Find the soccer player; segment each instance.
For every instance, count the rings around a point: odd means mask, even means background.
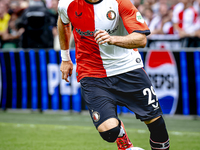
[[[169,149],[169,139],[167,131],[160,106],[152,85],[148,77],[143,68],[143,63],[137,48],[141,48],[145,47],[147,41],[146,36],[150,34],[150,31],[141,15],[131,2],[130,0],[60,0],[58,7],[59,16],[58,21],[58,27],[59,39],[61,47],[61,53],[62,61],[61,66],[62,78],[68,82],[68,76],[71,76],[73,68],[69,53],[69,45],[71,30],[71,24],[73,27],[73,33],[75,42],[76,54],[76,60],[77,66],[76,71],[77,79],[81,84],[82,96],[89,110],[93,122],[102,138],[108,142],[116,142],[119,150],[130,150],[134,149],[133,145],[128,137],[123,124],[118,118],[116,109],[118,105],[125,106],[136,114],[136,117],[147,124],[150,134],[150,143],[152,150],[156,149],[165,150]]]

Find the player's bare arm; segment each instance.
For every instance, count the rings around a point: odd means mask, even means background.
[[[94,35],[95,39],[96,40],[98,44],[102,44],[107,43],[110,45],[115,45],[121,47],[133,49],[136,48],[144,48],[146,45],[147,39],[145,34],[141,34],[141,33],[134,32],[128,35],[124,36],[110,36],[106,31],[102,30],[98,30]]]
[[[60,17],[59,16],[57,23],[57,25],[59,37],[60,46],[62,51],[64,56],[63,57],[61,53],[62,58],[61,66],[60,69],[62,73],[62,79],[63,79],[67,82],[69,82],[68,77],[71,76],[73,68],[73,64],[70,58],[69,53],[69,47],[71,32],[71,27],[70,23],[65,25],[62,21]],[[66,59],[63,59],[64,58]]]

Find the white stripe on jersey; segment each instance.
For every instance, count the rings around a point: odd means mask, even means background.
[[[135,62],[138,57],[141,61],[141,58],[138,51],[134,51],[133,49],[128,49],[119,47],[112,45],[105,44],[103,45],[99,45],[100,53],[103,63],[103,65],[106,71],[108,77],[109,76],[110,76],[126,72],[134,69],[143,67],[142,61],[139,63]],[[116,0],[112,0],[106,1],[105,0],[98,4],[99,5],[94,5],[95,21],[95,28],[109,31],[108,30],[112,31],[116,30],[115,32],[110,34],[111,35],[116,35],[120,36],[123,35],[127,35],[128,33],[125,28],[122,21],[121,17],[119,15],[118,4]],[[107,16],[107,12],[111,11],[110,10],[108,6],[112,7],[112,10],[114,10],[116,17],[113,21],[108,19]]]

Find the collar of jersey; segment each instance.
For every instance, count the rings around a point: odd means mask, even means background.
[[[100,0],[96,2],[90,2],[87,0],[84,1],[90,4],[97,4],[103,1],[104,0]]]

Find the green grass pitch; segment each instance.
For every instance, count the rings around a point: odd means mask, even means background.
[[[43,113],[43,114],[35,112],[34,113],[28,112],[25,113],[21,111],[19,112],[15,112],[11,111],[5,112],[0,111],[0,150],[117,150],[116,143],[108,143],[102,140],[100,136],[97,131],[93,125],[88,113],[79,114],[69,113]],[[196,118],[179,116],[170,117],[168,116],[164,116],[169,133],[171,146],[170,150],[200,150],[200,118]],[[143,123],[136,119],[134,115],[122,115],[118,117],[124,122],[129,137],[135,146],[140,147],[146,150],[150,150],[149,143],[149,133],[146,127]]]

